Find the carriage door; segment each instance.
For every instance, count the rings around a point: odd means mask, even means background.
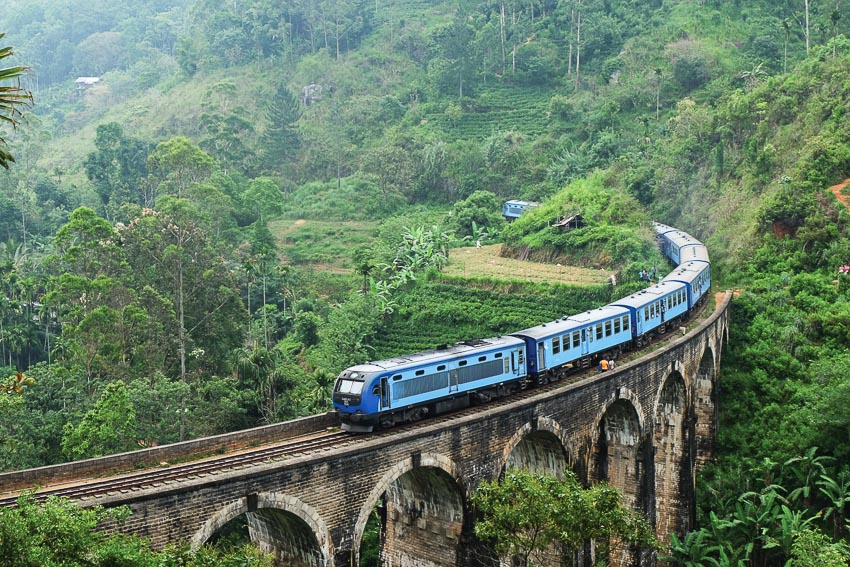
[[[390,389],[388,379],[387,377],[381,377],[381,409],[386,409],[390,408]]]
[[[458,369],[450,369],[449,372],[449,392],[456,392],[458,389]]]
[[[587,338],[587,329],[581,329],[581,353],[583,356],[588,354],[589,350],[589,344]]]
[[[538,366],[537,368],[538,372],[542,372],[546,368],[545,357],[545,345],[543,341],[538,343],[538,351],[537,355],[538,361]]]

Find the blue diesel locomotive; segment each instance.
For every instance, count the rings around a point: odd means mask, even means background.
[[[463,342],[413,354],[357,365],[344,370],[337,379],[333,393],[333,405],[340,415],[343,430],[369,433],[376,426],[384,428],[503,397],[534,384],[541,385],[558,379],[576,369],[594,366],[600,359],[616,357],[621,351],[640,347],[648,340],[688,317],[710,288],[710,264],[705,246],[686,233],[665,225],[653,223],[661,249],[678,266],[657,284],[597,309],[565,317],[504,336]]]

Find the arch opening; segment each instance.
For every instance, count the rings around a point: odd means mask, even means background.
[[[631,400],[625,399],[618,399],[607,408],[601,419],[597,444],[597,479],[607,481],[609,485],[618,489],[622,495],[624,504],[645,513],[649,504],[645,501],[646,463],[646,445],[643,440],[639,415]],[[633,565],[636,561],[636,550],[617,538],[611,538],[608,551],[610,564],[617,566]]]
[[[284,496],[274,493],[253,494],[230,503],[218,510],[192,538],[192,547],[196,548],[208,542],[213,542],[236,545],[252,542],[258,546],[260,550],[273,556],[276,566],[299,567],[326,567],[331,564],[330,537],[324,524],[313,509],[296,498]]]
[[[261,508],[253,512],[246,513],[247,523],[251,539],[256,542],[263,551],[275,555],[275,565],[297,567],[324,567],[326,564],[323,552],[311,527],[303,520],[294,514],[283,510],[271,508]]]
[[[387,485],[384,493],[380,495],[365,525],[358,552],[359,564],[364,567],[374,565],[456,565],[461,554],[461,535],[464,529],[465,507],[462,491],[455,478],[440,468],[432,466],[422,466],[406,471]]]
[[[547,431],[536,431],[522,438],[509,454],[503,469],[518,469],[527,470],[533,473],[546,474],[562,478],[565,470],[570,466],[567,452],[561,441],[554,433]]]
[[[714,353],[711,348],[706,348],[699,365],[695,382],[694,408],[695,416],[695,436],[696,444],[695,455],[697,468],[713,458],[716,438],[717,409],[716,396],[716,370]]]
[[[693,473],[691,463],[691,432],[687,417],[687,396],[684,378],[679,372],[673,372],[666,378],[659,393],[654,418],[653,445],[655,452],[653,467],[655,509],[655,524],[657,536],[666,543],[671,532],[682,536],[687,531],[690,524],[690,503],[693,492]]]

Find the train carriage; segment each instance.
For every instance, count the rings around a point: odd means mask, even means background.
[[[666,255],[677,265],[693,260],[708,261],[708,255],[706,247],[700,242],[687,233],[678,230],[659,232],[659,228],[655,227],[657,232],[662,251]]]
[[[632,335],[637,344],[641,344],[646,335],[657,332],[664,332],[667,326],[681,317],[689,310],[689,304],[686,286],[679,282],[662,281],[658,284],[652,286],[632,295],[613,302],[612,305],[628,309],[633,322]]]
[[[699,261],[693,261],[680,265],[675,269],[662,280],[664,282],[676,282],[685,285],[687,289],[688,299],[688,308],[692,309],[704,296],[708,291],[711,285],[710,266],[709,262]]]
[[[513,334],[525,341],[527,347],[529,372],[540,382],[559,377],[561,370],[588,366],[603,354],[616,352],[631,341],[630,316],[627,309],[613,306],[607,306],[539,325]]]
[[[339,376],[333,394],[334,406],[340,412],[344,430],[368,432],[377,424],[387,427],[400,422],[414,420],[425,415],[468,406],[471,394],[484,399],[504,394],[513,387],[509,384],[526,376],[525,342],[509,336],[470,341],[413,354],[355,366],[347,369]]]

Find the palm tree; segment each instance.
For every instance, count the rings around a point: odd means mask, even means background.
[[[27,69],[27,67],[18,66],[4,69],[0,67],[0,122],[4,122],[15,127],[22,116],[21,108],[29,106],[33,101],[31,92],[21,88],[19,83],[12,85],[2,85],[3,82],[19,78]],[[15,161],[13,156],[5,149],[6,143],[4,138],[0,135],[0,166],[8,169],[10,163]],[[12,47],[2,47],[0,51],[0,60],[4,59],[13,55]],[[0,33],[0,40],[4,37],[6,33]]]
[[[828,520],[831,515],[833,523],[833,536],[837,541],[843,537],[845,529],[845,516],[844,511],[847,504],[850,503],[850,473],[846,468],[839,473],[837,478],[834,479],[823,473],[817,483],[820,493],[826,497],[829,504],[820,511],[824,520]]]
[[[789,494],[789,499],[793,501],[800,501],[807,508],[812,509],[817,491],[817,482],[826,472],[825,464],[835,459],[827,456],[816,456],[817,447],[811,447],[803,456],[790,459],[783,464],[783,471],[790,471],[791,481],[797,485]]]

